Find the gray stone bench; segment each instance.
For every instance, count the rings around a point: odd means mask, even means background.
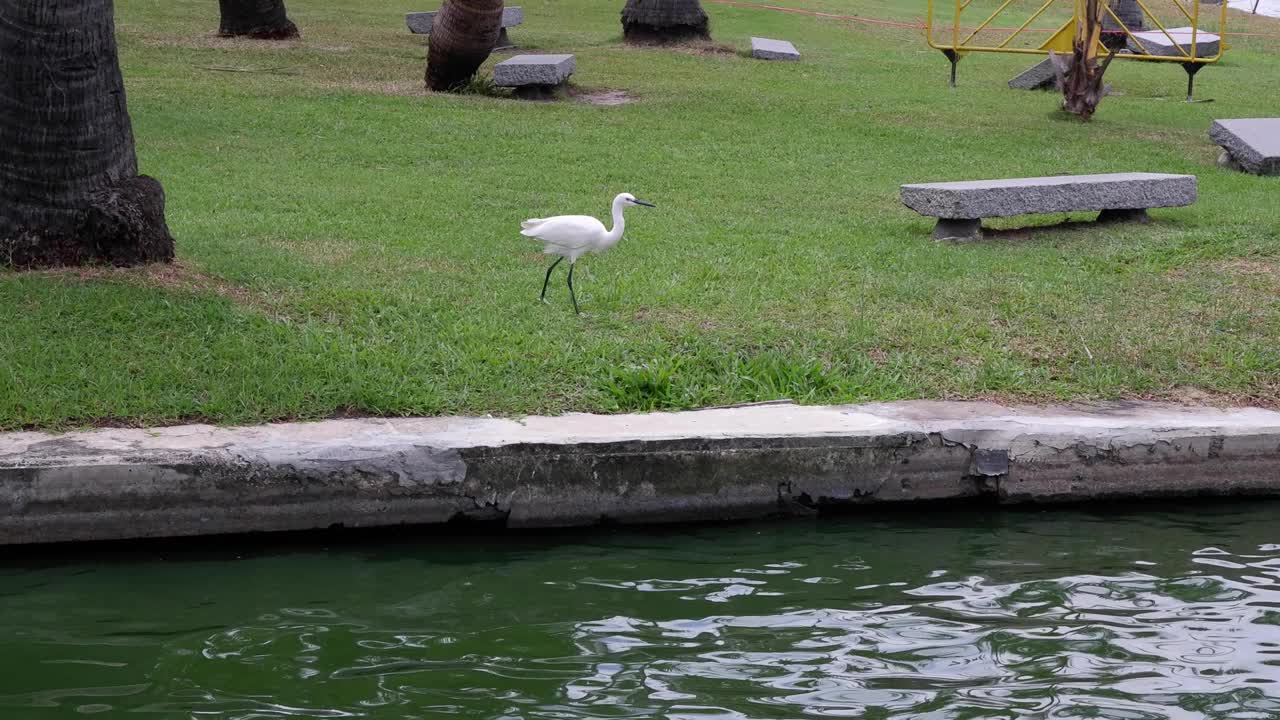
[[[902,185],[901,202],[922,215],[939,218],[932,237],[941,240],[975,240],[981,238],[981,219],[1031,214],[1083,211],[1101,211],[1098,220],[1146,220],[1146,209],[1191,205],[1197,197],[1197,180],[1196,176],[1144,173],[1118,173],[1114,174],[1061,176]]]
[[[1280,175],[1280,118],[1248,118],[1240,119],[1214,120],[1210,130],[1210,138],[1225,150],[1219,161],[1222,165],[1260,175]]]
[[[514,56],[494,66],[493,77],[495,86],[514,88],[518,96],[529,98],[543,97],[567,81],[576,68],[574,54],[549,54],[541,55],[523,54]]]
[[[504,7],[501,23],[501,31],[494,48],[512,47],[507,32],[507,28],[523,24],[523,7]],[[420,12],[406,14],[406,24],[411,33],[429,35],[438,11]]]

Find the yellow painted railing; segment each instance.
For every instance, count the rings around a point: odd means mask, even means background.
[[[929,0],[926,27],[928,45],[941,51],[954,59],[972,52],[1031,54],[1071,53],[1071,41],[1085,19],[1086,0],[1046,0],[1015,28],[993,28],[992,24],[999,18],[1011,18],[1017,0],[1007,0],[973,27],[965,27],[965,14],[974,0]],[[1116,59],[1203,64],[1218,62],[1226,49],[1225,34],[1228,3],[1222,1],[1217,11],[1216,34],[1219,40],[1217,53],[1203,56],[1198,53],[1198,42],[1206,31],[1201,29],[1201,0],[1191,0],[1190,10],[1180,0],[1171,0],[1190,26],[1189,37],[1176,38],[1144,0],[1134,0],[1144,14],[1144,24],[1148,21],[1167,39],[1174,49],[1174,54],[1167,55],[1153,54],[1108,4],[1104,10],[1124,36],[1132,52],[1116,54]],[[1010,47],[1014,41],[1045,29],[1031,29],[1032,24],[1054,5],[1073,3],[1072,17],[1046,41],[1032,47]],[[983,31],[1010,33],[996,44],[978,39]],[[939,24],[936,12],[947,5],[951,5],[950,23]],[[949,38],[950,42],[940,41],[939,35]]]

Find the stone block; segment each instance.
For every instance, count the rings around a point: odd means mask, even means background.
[[[1047,90],[1055,88],[1057,76],[1053,60],[1046,58],[1008,81],[1009,87],[1013,89],[1034,90]]]
[[[1232,160],[1244,171],[1260,175],[1280,175],[1280,118],[1249,118],[1241,119],[1214,120],[1210,130],[1210,138],[1227,152]]]
[[[1128,49],[1135,53],[1143,53],[1144,49],[1150,55],[1175,57],[1190,53],[1192,44],[1192,27],[1168,28],[1168,36],[1161,29],[1134,33],[1128,42]],[[1202,30],[1195,34],[1195,57],[1206,58],[1217,56],[1220,50],[1220,36]]]
[[[406,14],[406,25],[413,34],[429,34],[438,10],[428,12],[418,12]],[[506,28],[517,26],[523,23],[523,8],[518,6],[504,8],[501,26],[505,34]],[[500,40],[499,46],[503,45]]]
[[[575,57],[571,54],[524,55],[512,57],[494,66],[494,83],[499,86],[507,87],[536,86],[551,86],[558,85],[567,80],[575,70]]]
[[[407,28],[414,34],[429,34],[437,12],[433,11],[431,12],[419,12],[409,13],[405,16]]]
[[[504,7],[503,16],[501,26],[507,28],[517,26],[523,23],[524,16],[522,7],[517,6],[511,7]]]
[[[800,60],[800,54],[791,42],[781,40],[751,37],[751,54],[753,58],[768,60]]]

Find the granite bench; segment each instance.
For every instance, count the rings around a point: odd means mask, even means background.
[[[545,54],[541,55],[524,54],[514,56],[495,65],[493,71],[494,85],[515,88],[517,96],[528,98],[544,97],[566,82],[576,69],[575,56],[571,54]]]
[[[1223,155],[1219,161],[1221,165],[1260,175],[1280,176],[1280,118],[1215,119],[1210,130],[1210,138],[1223,149]]]
[[[1191,205],[1197,198],[1197,180],[1196,176],[1146,173],[1117,173],[1096,175],[1075,175],[975,181],[911,184],[901,186],[901,199],[906,206],[925,216],[939,218],[932,237],[939,240],[976,240],[982,237],[981,221],[985,218],[1032,214],[1083,211],[1100,211],[1099,221],[1122,220],[1146,221],[1146,209]]]
[[[498,40],[495,44],[495,48],[512,47],[507,32],[508,28],[523,24],[523,10],[521,6],[504,7],[501,23],[501,28]],[[429,35],[438,11],[418,12],[406,14],[406,24],[412,33],[417,34]]]

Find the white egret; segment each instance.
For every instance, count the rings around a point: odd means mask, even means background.
[[[580,215],[568,215],[529,219],[521,223],[521,234],[544,244],[544,254],[559,255],[547,271],[540,299],[544,300],[551,273],[560,262],[566,258],[570,261],[568,285],[576,314],[579,311],[572,283],[573,269],[577,259],[587,252],[603,252],[617,243],[622,237],[625,225],[623,211],[625,207],[635,205],[657,207],[650,203],[639,200],[629,193],[621,193],[614,198],[612,205],[613,227],[608,230],[596,217]]]

